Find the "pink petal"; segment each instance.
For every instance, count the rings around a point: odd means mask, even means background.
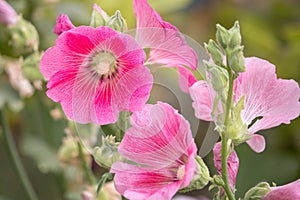
[[[235,186],[237,173],[238,173],[239,165],[239,160],[237,155],[235,151],[232,151],[228,158],[227,162],[228,172],[228,176],[231,189],[233,190]],[[221,142],[217,142],[219,143],[216,143],[213,149],[214,159],[214,165],[220,174],[222,174],[222,167],[221,150],[222,146]]]
[[[300,199],[300,179],[285,185],[276,187],[271,187],[271,191],[265,195],[262,199],[263,200],[293,200]]]
[[[275,66],[264,60],[253,57],[251,58],[246,58],[245,62],[246,66],[246,72],[240,74],[235,83],[235,87],[236,99],[239,99],[243,95],[245,95],[245,108],[242,114],[243,121],[249,124],[258,116],[262,116],[263,118],[255,122],[250,128],[250,133],[254,133],[260,130],[274,127],[279,125],[282,123],[288,124],[293,119],[299,116],[300,110],[300,104],[299,100],[300,94],[300,90],[298,84],[293,80],[289,80],[277,79],[275,71]]]
[[[56,24],[53,31],[56,35],[60,35],[62,33],[71,29],[75,28],[75,27],[72,23],[67,15],[61,14],[57,17]]]
[[[170,165],[175,160],[176,160],[182,156],[193,142],[192,136],[188,122],[171,107],[167,104],[160,102],[149,110],[149,106],[146,107],[147,113],[143,110],[133,114],[132,120],[136,119],[135,115],[139,115],[141,111],[145,116],[141,119],[146,119],[147,125],[138,126],[142,123],[139,121],[132,123],[132,127],[128,129],[119,147],[119,151],[121,155],[135,162],[160,168]],[[131,144],[139,144],[138,146]],[[158,164],[157,160],[160,160]]]
[[[53,75],[60,70],[65,70],[65,68],[79,68],[83,61],[85,57],[95,46],[90,39],[82,34],[76,34],[84,27],[79,27],[75,29],[74,28],[74,32],[66,32],[60,35],[56,41],[55,46],[50,48],[46,50],[41,59],[40,68],[41,73],[48,79]]]
[[[196,69],[198,64],[198,60],[197,56],[195,52],[192,48],[188,46],[183,36],[176,27],[167,22],[164,22],[157,12],[148,4],[147,0],[134,0],[134,8],[137,19],[137,33],[136,35],[138,43],[140,44],[142,48],[149,48],[151,49],[147,63],[152,64],[156,63],[171,66],[188,66],[193,69]]]
[[[149,70],[145,66],[141,66],[133,69],[127,73],[121,76],[119,80],[115,82],[107,83],[100,84],[96,91],[95,108],[92,110],[95,110],[95,115],[92,121],[96,121],[99,124],[104,124],[113,123],[117,121],[119,112],[125,110],[131,111],[135,111],[141,108],[145,103],[148,100],[152,86],[153,80],[152,76]]]
[[[7,26],[9,25],[13,25],[17,23],[19,18],[16,12],[6,1],[2,0],[0,0],[0,24],[3,24]]]
[[[189,93],[189,89],[196,81],[197,83],[197,80],[191,71],[184,67],[178,67],[179,84],[180,87],[183,92]]]
[[[154,199],[152,200],[161,199],[171,199],[179,189],[181,185],[182,181],[174,182],[170,182],[170,177],[166,176],[168,172],[163,170],[159,171],[151,171],[142,168],[125,163],[118,162],[113,164],[111,172],[116,174],[114,178],[115,185],[117,190],[128,199],[137,200],[145,200]]]
[[[266,145],[265,140],[263,136],[257,134],[253,134],[252,138],[251,139],[247,141],[248,145],[252,148],[251,149],[258,153],[262,152],[263,151],[264,151]]]
[[[210,87],[207,83],[208,82],[200,80],[192,85],[189,89],[189,92],[193,101],[192,105],[194,109],[196,117],[202,120],[208,121],[212,121],[212,113],[213,103],[215,95]]]

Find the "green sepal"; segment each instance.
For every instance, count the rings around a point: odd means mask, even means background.
[[[90,26],[91,26],[95,28],[99,27],[100,26],[106,26],[107,24],[108,19],[109,21],[109,17],[105,11],[100,8],[97,4],[94,4],[92,13],[91,18]]]
[[[106,168],[110,168],[114,162],[116,162],[119,158],[120,156],[118,150],[118,145],[120,144],[115,142],[115,137],[110,135],[111,136],[103,137],[102,135],[102,145],[99,147],[95,147],[94,149],[94,153],[93,155],[95,160],[98,165],[103,167]]]
[[[117,31],[122,32],[127,31],[127,29],[128,29],[126,20],[122,17],[121,13],[118,9],[113,16],[111,16],[107,23],[107,27],[108,26],[113,29]]]
[[[196,173],[193,177],[192,181],[191,182],[188,187],[181,189],[180,192],[188,192],[193,190],[197,190],[201,189],[206,186],[211,179],[208,167],[206,165],[202,159],[202,158],[198,156],[194,159],[196,159],[197,166]]]
[[[242,199],[245,200],[261,200],[267,193],[271,191],[270,185],[266,182],[262,182],[258,184],[252,188],[247,191],[244,198]]]
[[[228,30],[219,24],[216,25],[217,30],[216,35],[217,42],[221,45],[223,49],[226,49],[228,45],[229,37],[230,39],[230,34]]]
[[[206,49],[210,55],[216,65],[222,66],[223,64],[223,57],[224,57],[221,49],[217,44],[215,41],[210,39],[208,43],[209,44],[204,44]]]

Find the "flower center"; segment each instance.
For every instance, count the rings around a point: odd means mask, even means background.
[[[181,180],[184,178],[185,172],[185,165],[181,165],[181,167],[180,165],[177,171],[177,177],[180,181]]]
[[[116,70],[117,66],[117,62],[115,56],[111,53],[103,51],[101,52],[96,52],[92,54],[89,60],[89,65],[95,72],[101,76],[109,76],[113,74]]]

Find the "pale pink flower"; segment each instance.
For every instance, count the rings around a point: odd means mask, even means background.
[[[171,67],[177,67],[181,68],[187,66],[195,70],[198,64],[198,58],[196,53],[187,43],[184,37],[175,26],[167,22],[163,21],[159,14],[149,5],[147,0],[134,0],[134,8],[137,20],[137,26],[136,37],[137,41],[141,46],[143,48],[150,48],[150,50],[147,62],[149,64],[160,64]]]
[[[249,125],[258,117],[262,117],[262,119],[257,120],[249,129],[249,134],[253,134],[251,138],[247,142],[254,151],[261,152],[265,149],[265,139],[260,135],[254,134],[259,131],[277,126],[282,123],[289,124],[291,120],[298,117],[300,112],[300,102],[299,104],[300,91],[298,83],[293,80],[286,80],[277,78],[274,65],[262,59],[254,57],[245,59],[246,71],[240,74],[234,83],[234,102],[237,103],[245,95],[244,108],[241,114],[243,122]],[[193,105],[196,117],[210,122],[212,119],[211,115],[215,93],[207,83],[203,81],[199,81],[190,88],[190,93],[194,102]]]
[[[229,183],[232,190],[234,189],[236,181],[236,176],[238,172],[239,166],[239,159],[235,151],[233,150],[229,156],[227,161],[228,175]],[[214,165],[221,176],[222,172],[222,167],[221,150],[222,146],[221,142],[217,142],[219,143],[216,143],[213,149],[214,161]]]
[[[59,36],[62,33],[71,29],[75,28],[75,27],[72,23],[68,16],[64,14],[60,14],[57,18],[55,27],[54,28],[53,32],[57,35]]]
[[[190,129],[189,123],[174,109],[166,103],[159,102],[155,105],[145,105],[141,111],[133,113],[131,120],[132,127],[128,129],[123,139],[120,144],[119,149],[120,155],[131,162],[117,162],[112,165],[111,172],[115,174],[115,184],[118,191],[127,198],[134,200],[167,200],[172,198],[179,189],[188,186],[196,172],[196,163],[195,159],[197,150]]]
[[[286,185],[274,187],[271,187],[271,191],[265,195],[262,199],[263,200],[295,200],[300,199],[300,179]]]
[[[117,122],[119,111],[126,110],[133,112],[141,108],[147,100],[149,96],[153,81],[150,71],[144,66],[145,54],[132,37],[103,26],[96,28],[81,26],[72,29],[61,34],[56,41],[56,44],[45,52],[41,60],[41,71],[45,78],[49,80],[47,85],[48,89],[47,94],[53,101],[60,102],[65,113],[70,119],[80,123],[86,123],[93,122],[100,125]]]
[[[5,26],[12,25],[13,25],[17,23],[19,17],[18,16],[14,9],[5,1],[4,0],[0,0],[0,24],[7,25]]]

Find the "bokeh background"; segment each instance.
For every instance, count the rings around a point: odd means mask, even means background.
[[[264,58],[275,64],[278,76],[287,79],[293,79],[300,83],[300,0],[219,0],[149,0],[150,4],[161,14],[164,19],[175,25],[185,34],[202,44],[215,36],[215,25],[218,23],[228,28],[232,26],[235,20],[239,20],[244,44],[246,57],[253,56]],[[81,177],[76,175],[77,171],[73,169],[66,170],[56,157],[62,143],[62,139],[65,135],[66,119],[54,120],[49,112],[59,106],[45,96],[45,85],[43,91],[36,91],[33,96],[22,100],[24,107],[20,112],[8,111],[12,132],[20,154],[31,181],[40,199],[46,200],[73,199],[79,199]],[[249,188],[262,181],[274,182],[279,185],[288,183],[300,177],[300,121],[298,117],[290,124],[259,132],[266,137],[267,147],[263,153],[257,154],[250,150],[248,146],[243,144],[236,149],[240,159],[240,167],[237,179],[237,196],[241,197]],[[57,17],[59,13],[67,13],[75,25],[89,24],[90,16],[93,3],[96,3],[111,15],[119,8],[131,29],[135,27],[135,22],[131,0],[10,0],[8,2],[26,19],[32,22],[37,28],[40,38],[40,49],[44,50],[54,44],[56,36],[52,31]],[[11,166],[11,162],[3,143],[3,135],[0,129],[0,200],[15,200],[24,199],[24,193]],[[196,138],[198,144],[200,147],[208,123],[202,122]],[[210,153],[205,159],[206,163],[213,169],[212,156]],[[163,93],[163,99],[175,105],[170,95],[169,99],[167,93]],[[7,83],[5,76],[1,75],[0,86],[5,87]],[[200,192],[210,198],[212,194],[206,189]],[[173,76],[174,84],[177,84],[177,77]],[[1,93],[0,98],[4,99],[6,94]],[[163,89],[156,86],[154,89],[158,91]]]

